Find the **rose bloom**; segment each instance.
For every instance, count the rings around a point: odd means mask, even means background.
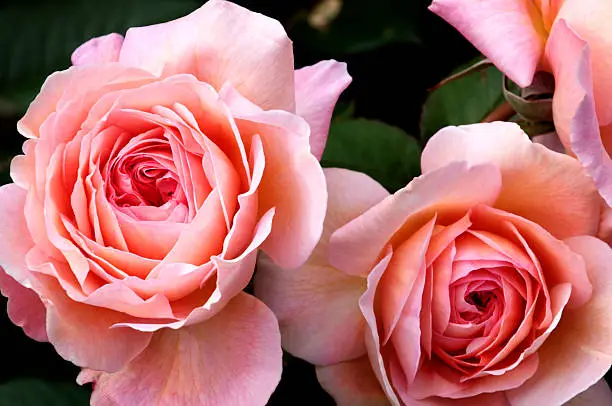
[[[596,186],[608,205],[612,206],[612,144],[608,141],[612,134],[612,83],[610,72],[612,68],[612,26],[609,22],[612,15],[612,3],[608,0],[489,0],[485,1],[463,0],[435,0],[429,8],[454,26],[503,72],[521,87],[529,86],[537,69],[554,73],[556,88],[553,100],[553,113],[556,130],[562,143],[568,151],[575,155],[594,179]]]
[[[164,24],[130,29],[125,37],[115,34],[91,40],[74,51],[72,68],[50,75],[17,127],[28,139],[10,167],[14,183],[0,187],[0,264],[6,272],[0,279],[3,293],[9,297],[9,316],[33,338],[50,341],[61,356],[84,369],[78,382],[95,382],[92,405],[264,405],[280,379],[282,358],[279,329],[273,313],[254,297],[243,292],[253,273],[258,247],[283,267],[298,267],[308,258],[321,235],[327,195],[324,176],[317,159],[322,153],[334,103],[350,81],[345,64],[328,61],[294,71],[291,42],[279,22],[224,1],[212,0],[189,16]]]
[[[515,123],[493,123],[443,129],[430,140],[422,154],[422,175],[392,196],[365,174],[341,169],[326,169],[329,199],[322,240],[304,266],[293,270],[281,269],[268,258],[262,258],[255,279],[255,294],[273,309],[279,319],[284,349],[316,365],[319,381],[340,405],[476,405],[495,406],[560,405],[595,384],[612,365],[612,249],[593,236],[597,228],[600,201],[592,182],[574,159],[532,143]],[[602,380],[590,393],[601,404],[611,404],[612,395]]]

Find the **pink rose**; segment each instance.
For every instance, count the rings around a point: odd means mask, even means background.
[[[601,196],[612,206],[612,145],[607,140],[612,132],[612,82],[610,74],[612,67],[612,26],[609,22],[612,11],[612,3],[608,0],[489,0],[485,1],[463,0],[434,0],[430,8],[455,27],[510,78],[524,88],[531,83],[536,70],[545,70],[554,73],[556,85],[553,103],[553,113],[556,130],[564,146],[575,155],[594,179]]]
[[[431,139],[422,154],[422,175],[392,196],[365,174],[339,169],[326,169],[329,198],[322,239],[305,265],[296,270],[281,269],[267,258],[262,259],[255,280],[255,294],[273,309],[279,319],[284,349],[316,365],[319,381],[340,405],[561,405],[597,382],[612,364],[612,280],[610,276],[611,248],[593,236],[597,228],[600,201],[594,186],[575,159],[532,143],[517,125],[508,122],[445,128]],[[599,401],[612,401],[610,390],[598,390]]]
[[[334,103],[350,81],[345,64],[329,60],[294,72],[292,45],[279,22],[222,0],[211,0],[194,13],[172,22],[129,30],[124,39],[116,33],[89,41],[74,51],[72,67],[49,77],[17,127],[26,138],[23,155],[12,160],[11,174],[15,183],[0,187],[0,264],[7,273],[0,278],[3,293],[8,296],[10,317],[35,339],[50,341],[61,356],[84,368],[79,382],[96,381],[92,405],[264,405],[281,377],[280,335],[274,314],[257,299],[243,292],[253,273],[257,252],[260,247],[282,267],[298,267],[308,258],[320,237],[325,210],[326,186],[318,158],[322,153]]]

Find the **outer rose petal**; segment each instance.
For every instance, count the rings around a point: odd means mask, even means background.
[[[594,235],[599,225],[600,200],[591,180],[587,177],[579,164],[571,157],[551,151],[540,145],[531,142],[526,134],[515,123],[495,122],[455,127],[446,127],[433,136],[424,149],[421,160],[423,173],[445,166],[449,162],[466,160],[471,164],[493,164],[500,168],[502,176],[502,189],[495,207],[518,215],[533,221],[546,229],[558,238],[565,238],[578,235]]]
[[[327,246],[330,234],[336,229],[360,214],[389,194],[377,182],[362,173],[333,168],[325,170],[329,197],[323,235],[315,251],[306,264],[298,269],[281,269],[266,257],[260,259],[255,279],[255,292],[276,314],[281,328],[284,348],[294,355],[318,365],[325,365],[351,359],[365,354],[365,345],[363,341],[365,323],[358,306],[358,299],[365,289],[365,279],[347,275],[331,267],[327,262]]]
[[[457,29],[510,78],[522,87],[530,85],[543,52],[546,33],[537,8],[532,1],[516,0],[434,0],[429,9],[443,18]]]
[[[347,71],[346,64],[332,60],[319,62],[315,65],[302,68],[295,72],[295,82],[296,112],[309,123],[311,130],[310,141],[311,151],[315,157],[320,160],[326,145],[330,122],[335,105],[341,93],[345,90],[352,80]]]
[[[81,45],[72,53],[71,60],[73,65],[94,64],[100,64],[110,62],[117,62],[123,41],[123,36],[116,33],[112,33],[107,35],[94,38],[91,39]]]
[[[565,308],[559,324],[538,352],[540,363],[536,374],[522,386],[508,392],[508,397],[513,406],[541,404],[545,400],[547,404],[562,404],[582,392],[602,378],[612,364],[612,318],[610,314],[612,307],[612,282],[609,271],[609,265],[612,261],[612,250],[604,242],[588,236],[569,238],[566,242],[569,247],[584,258],[593,287],[593,294],[590,301],[583,306],[575,309]]]
[[[276,209],[272,232],[262,246],[263,250],[282,268],[296,268],[303,265],[320,239],[326,207],[327,194],[323,172],[318,161],[310,152],[308,124],[299,116],[281,110],[265,111],[245,100],[239,93],[226,88],[222,95],[232,111],[241,134],[245,138],[258,134],[261,138],[266,158],[266,165],[259,191],[259,213],[273,207]]]
[[[612,392],[604,379],[602,379],[585,391],[581,393],[565,404],[565,406],[606,406],[612,404]]]
[[[234,298],[217,316],[205,322],[176,330],[165,329],[157,333],[146,350],[123,370],[113,374],[94,374],[86,370],[78,381],[96,380],[91,402],[93,406],[155,406],[194,405],[199,404],[223,406],[236,405],[265,405],[280,379],[282,366],[282,355],[279,330],[272,312],[254,297],[242,293]]]
[[[456,212],[460,217],[471,207],[480,203],[492,205],[497,198],[501,184],[501,178],[498,169],[491,165],[482,165],[469,167],[464,163],[452,163],[445,167],[425,174],[415,179],[407,186],[384,200],[360,216],[334,232],[330,240],[330,263],[335,267],[347,273],[355,275],[365,275],[372,269],[383,249],[395,233],[403,227],[415,231],[432,218],[436,210],[442,207],[448,212]]]
[[[546,52],[555,76],[556,86],[553,102],[553,113],[556,128],[560,138],[566,147],[573,152],[594,180],[597,188],[608,205],[612,205],[612,161],[603,144],[594,102],[590,50],[586,42],[579,38],[575,32],[568,26],[565,20],[561,19],[554,24],[547,46]]]
[[[46,319],[48,339],[63,358],[79,366],[103,371],[114,372],[122,368],[146,348],[151,338],[151,334],[137,331],[127,328],[112,328],[113,324],[121,321],[123,316],[119,313],[105,309],[75,302],[68,298],[55,278],[41,274],[37,276],[38,282],[35,288],[41,291],[47,310]]]
[[[180,73],[190,73],[219,90],[226,81],[231,82],[242,94],[262,108],[295,111],[294,78],[292,44],[280,23],[273,19],[247,10],[237,5],[221,0],[210,0],[200,8],[187,16],[167,23],[129,29],[126,34],[119,60],[122,64],[139,67],[155,74],[165,76]]]
[[[354,360],[323,367],[316,367],[317,377],[321,385],[327,392],[331,394],[338,406],[386,406],[391,404],[382,390],[373,371],[368,357],[362,357]]]
[[[612,120],[612,104],[609,96],[612,91],[612,80],[609,73],[612,69],[612,60],[609,50],[612,45],[612,27],[609,23],[612,12],[612,2],[597,0],[565,0],[558,13],[557,18],[566,20],[569,26],[577,32],[580,38],[587,42],[591,51],[591,66],[594,83],[594,96],[596,103],[597,115],[602,126],[610,124]]]
[[[34,244],[28,230],[25,218],[24,211],[26,196],[26,191],[14,184],[8,184],[0,187],[0,230],[2,230],[2,242],[0,245],[0,265],[6,273],[27,287],[31,286],[27,280],[29,273],[25,261],[26,254],[32,248]]]
[[[15,325],[20,326],[29,337],[37,341],[43,342],[48,341],[45,322],[46,311],[44,306],[38,295],[32,290],[24,287],[7,274],[0,268],[0,292],[8,299],[7,310],[9,318]]]

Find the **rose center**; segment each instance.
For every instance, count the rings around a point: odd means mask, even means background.
[[[467,303],[471,304],[477,307],[479,311],[484,311],[488,308],[489,304],[492,300],[497,299],[496,293],[489,291],[475,291],[477,292],[472,292],[467,295],[465,299]]]

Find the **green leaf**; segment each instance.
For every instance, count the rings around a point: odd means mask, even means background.
[[[0,385],[0,405],[15,406],[87,406],[89,403],[90,392],[86,389],[78,386],[76,383],[72,384],[61,382],[48,382],[32,379],[18,379]]]
[[[172,20],[188,13],[202,4],[198,0],[106,0],[102,2],[87,0],[68,0],[61,2],[24,1],[0,8],[0,97],[1,101],[12,103],[15,111],[22,112],[38,91],[46,76],[54,71],[64,69],[70,66],[70,56],[73,50],[88,39],[113,32],[124,33],[129,27],[147,25]]]
[[[351,0],[344,0],[339,15],[331,21],[328,27],[317,29],[308,24],[306,13],[291,31],[291,35],[295,40],[302,41],[307,45],[315,49],[323,51],[332,55],[345,54],[354,54],[369,51],[388,44],[401,42],[420,43],[418,36],[418,30],[415,22],[416,18],[409,18],[418,14],[418,5],[410,1],[400,0],[378,0],[375,5]]]
[[[340,119],[332,123],[328,140],[321,162],[324,167],[339,167],[364,172],[376,180],[389,190],[393,192],[403,187],[420,173],[420,149],[417,141],[399,128],[384,123],[379,121],[363,119]]]
[[[423,108],[420,126],[422,139],[427,140],[440,129],[449,125],[460,125],[480,122],[497,107],[504,102],[502,82],[502,74],[495,66],[490,66],[449,82],[436,89],[429,94]]]

